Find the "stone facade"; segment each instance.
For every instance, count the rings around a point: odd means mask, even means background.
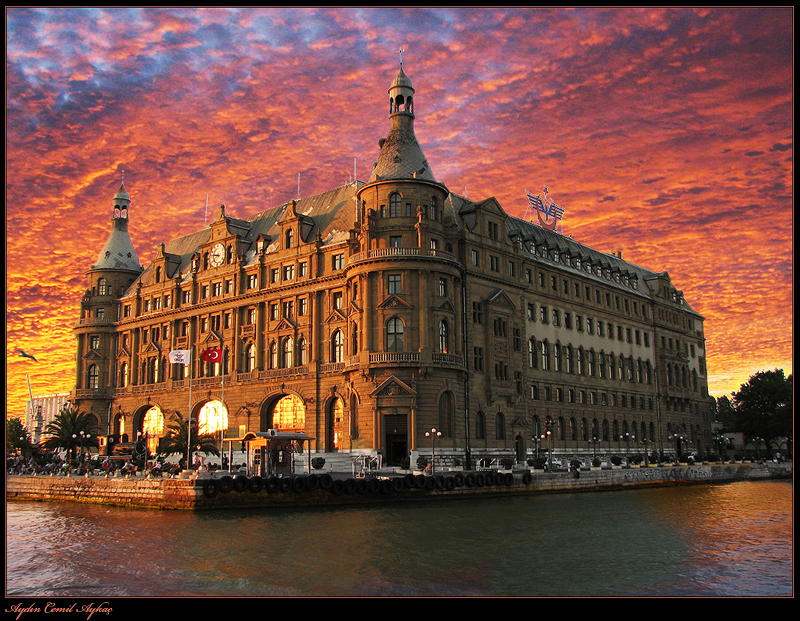
[[[384,463],[398,464],[422,454],[470,466],[509,455],[519,463],[550,448],[557,454],[588,459],[594,454],[704,451],[711,446],[711,400],[707,392],[703,318],[693,310],[665,271],[650,271],[507,213],[494,198],[476,201],[454,194],[436,179],[414,135],[414,88],[402,69],[389,88],[389,131],[370,177],[239,220],[221,208],[207,228],[160,245],[151,264],[139,267],[126,226],[130,197],[123,186],[115,197],[112,237],[88,273],[89,284],[75,331],[78,343],[74,401],[81,410],[93,412],[104,434],[130,440],[145,431],[152,449],[173,416],[191,417],[228,439],[270,429],[306,432],[316,453],[381,455]],[[190,351],[191,364],[170,364],[170,351]],[[220,362],[204,362],[200,355],[206,350],[220,350]]]

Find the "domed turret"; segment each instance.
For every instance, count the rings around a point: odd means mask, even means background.
[[[401,67],[388,90],[390,103],[389,116],[391,120],[391,129],[389,135],[380,142],[381,151],[370,178],[370,182],[392,179],[418,179],[436,182],[435,178],[417,141],[414,131],[414,97],[415,91],[410,80]]]

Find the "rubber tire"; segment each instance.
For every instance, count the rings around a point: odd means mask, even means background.
[[[338,496],[345,492],[345,481],[339,479],[335,480],[332,480],[332,484],[330,488],[330,492]]]
[[[233,488],[234,483],[233,478],[228,475],[225,475],[219,479],[219,491],[223,493],[229,493]]]
[[[414,474],[408,473],[403,478],[405,483],[405,487],[409,489],[411,489],[415,487],[416,478]]]
[[[273,476],[268,476],[266,483],[266,488],[268,492],[277,492],[280,488],[280,481],[277,477]]]
[[[504,477],[504,484],[509,487],[514,485],[514,477],[513,473],[506,473]]]
[[[445,489],[449,491],[452,491],[456,486],[456,482],[454,477],[450,476],[449,476],[445,478]]]
[[[326,473],[319,476],[319,485],[320,489],[326,490],[331,490],[334,482],[332,475],[328,473]]]
[[[286,477],[279,479],[280,490],[283,492],[287,492],[292,490],[293,482],[292,478]]]
[[[203,492],[206,497],[211,498],[216,497],[219,492],[219,485],[217,481],[213,479],[211,479],[204,482],[203,487]]]
[[[531,484],[533,480],[533,475],[529,472],[525,472],[522,477],[522,481],[524,485],[529,485]]]
[[[254,493],[260,492],[264,487],[264,481],[260,476],[256,475],[249,479],[248,486],[250,491]]]
[[[479,487],[484,487],[486,484],[486,474],[479,472],[476,476],[476,486]]]
[[[296,492],[301,492],[305,491],[308,487],[308,483],[306,477],[301,476],[295,477],[292,481],[292,490]]]
[[[465,485],[470,488],[475,486],[477,483],[477,478],[475,474],[471,472],[464,476]]]
[[[356,480],[351,478],[347,478],[344,483],[344,491],[349,494],[356,493],[358,490],[358,485]]]
[[[393,491],[399,493],[406,489],[407,485],[405,479],[400,477],[391,479],[391,487]]]
[[[418,489],[425,489],[427,477],[424,475],[420,474],[415,476],[415,487]]]
[[[315,474],[312,474],[307,477],[306,489],[310,491],[316,491],[319,487],[319,476]]]
[[[365,479],[358,479],[356,482],[356,489],[357,493],[363,494],[369,492],[369,482]]]
[[[381,492],[382,488],[382,484],[381,480],[373,478],[368,480],[368,489],[370,493],[377,493]]]
[[[459,473],[453,477],[456,485],[456,487],[464,487],[465,483],[465,477],[463,474]]]
[[[241,493],[248,489],[248,480],[246,476],[242,475],[239,475],[235,477],[233,484],[233,489],[237,492]]]

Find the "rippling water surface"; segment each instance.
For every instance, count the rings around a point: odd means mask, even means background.
[[[322,596],[540,596],[645,597],[650,596],[789,597],[793,595],[792,482],[766,481],[639,490],[436,502],[350,508],[195,513],[142,510],[79,504],[7,502],[7,597]]]

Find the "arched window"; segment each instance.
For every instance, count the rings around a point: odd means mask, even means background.
[[[401,196],[397,193],[392,193],[390,197],[389,210],[389,216],[394,218],[401,216]]]
[[[107,292],[107,282],[105,278],[101,278],[98,280],[97,287],[97,291],[98,295],[105,295]]]
[[[331,340],[331,362],[337,363],[343,361],[344,353],[344,340],[340,330],[336,330],[333,334]]]
[[[540,344],[542,362],[541,367],[544,370],[549,370],[550,366],[549,361],[549,346],[547,341],[542,341]]]
[[[285,248],[289,249],[294,246],[294,230],[290,228],[285,231]]]
[[[297,364],[300,366],[307,364],[307,348],[305,339],[300,338],[297,343]]]
[[[294,364],[293,356],[294,350],[294,345],[292,337],[287,337],[283,342],[283,368],[291,368]]]
[[[608,421],[604,419],[602,427],[602,440],[608,443],[609,439],[609,428]]]
[[[397,317],[392,317],[387,321],[386,328],[386,351],[395,352],[399,352],[404,351],[404,325],[401,319]]]
[[[97,366],[93,364],[89,366],[87,374],[87,388],[92,389],[99,389],[99,370]]]
[[[486,435],[485,420],[484,412],[480,411],[476,413],[475,426],[475,435],[476,439],[485,439]]]
[[[503,413],[498,413],[496,416],[495,422],[496,440],[505,440],[505,419]]]
[[[452,392],[446,391],[440,395],[439,402],[439,429],[443,436],[449,437],[453,435],[454,403]]]
[[[251,372],[255,370],[256,366],[256,349],[255,344],[251,343],[246,346],[245,354],[246,358],[245,363],[245,368],[246,372]]]
[[[535,338],[529,338],[528,349],[528,362],[530,368],[537,368],[536,359],[537,359]]]
[[[278,368],[278,349],[276,341],[272,341],[270,345],[270,369],[274,369]]]
[[[198,414],[198,430],[200,434],[212,434],[228,428],[228,412],[226,407],[222,401],[214,399],[207,402],[203,405]]]
[[[449,334],[448,325],[446,320],[441,320],[439,324],[439,349],[441,353],[449,353]]]

